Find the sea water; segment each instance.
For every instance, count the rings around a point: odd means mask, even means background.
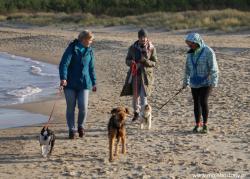
[[[15,127],[24,125],[31,124],[43,122],[47,121],[47,117],[42,115],[29,113],[21,110],[4,109],[4,106],[8,106],[13,104],[17,104],[36,101],[52,97],[56,94],[58,87],[59,83],[58,66],[50,64],[36,61],[29,58],[22,57],[9,54],[4,52],[0,52],[0,124],[1,128],[11,127]]]
[[[6,105],[21,103],[35,101],[43,98],[53,94],[58,86],[59,82],[58,69],[56,65],[49,64],[40,62],[26,58],[5,53],[0,53],[0,107]]]

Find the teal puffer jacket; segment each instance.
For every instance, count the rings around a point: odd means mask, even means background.
[[[96,85],[96,76],[95,72],[94,63],[95,59],[94,58],[93,49],[90,47],[86,48],[77,40],[72,41],[66,49],[62,57],[59,67],[59,71],[60,79],[63,80],[67,80],[67,86],[64,88],[76,89],[74,90],[90,89],[94,86]]]

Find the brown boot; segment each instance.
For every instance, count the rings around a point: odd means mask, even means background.
[[[82,138],[83,137],[85,133],[83,128],[82,127],[78,127],[78,129],[79,137]]]

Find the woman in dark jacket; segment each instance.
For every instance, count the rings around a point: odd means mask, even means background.
[[[79,34],[78,38],[69,44],[63,55],[59,66],[60,80],[61,80],[60,85],[64,87],[64,91],[66,100],[67,107],[66,114],[67,123],[69,131],[69,138],[72,139],[76,138],[75,131],[75,107],[77,101],[79,111],[78,114],[78,123],[77,127],[79,135],[79,137],[83,137],[84,133],[84,122],[86,121],[88,106],[88,102],[89,90],[96,91],[96,77],[94,65],[94,61],[95,61],[92,48],[90,46],[93,40],[93,34],[89,31],[85,30]]]

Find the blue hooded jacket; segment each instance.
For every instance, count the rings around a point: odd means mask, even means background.
[[[96,85],[96,77],[94,65],[94,61],[95,61],[92,48],[90,47],[87,48],[82,45],[78,40],[74,40],[74,41],[70,43],[68,47],[66,49],[62,57],[59,67],[59,71],[60,79],[63,80],[67,80],[67,86],[64,88],[68,88],[76,90],[89,89]]]
[[[190,85],[191,88],[198,88],[202,87],[211,86],[216,87],[218,83],[219,72],[215,54],[213,50],[204,43],[204,42],[198,33],[192,33],[188,34],[185,40],[188,41],[193,42],[199,45],[199,48],[194,51],[190,49],[187,55],[185,71],[183,83],[185,85]],[[194,83],[198,81],[196,81],[191,79],[195,79],[198,75],[199,80],[200,79],[198,83]]]

